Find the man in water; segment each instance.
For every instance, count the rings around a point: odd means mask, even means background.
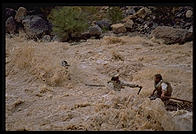
[[[63,60],[61,63],[61,64],[63,67],[67,67],[70,66],[66,60]]]
[[[133,88],[140,87],[138,88],[142,88],[143,87],[135,84],[133,84],[125,83],[119,80],[119,76],[117,75],[115,76],[113,76],[109,82],[108,80],[108,83],[112,83],[114,88],[114,90],[116,90],[120,91],[122,87],[123,88],[126,86]]]
[[[152,100],[155,100],[157,98],[161,98],[161,100],[165,102],[169,100],[170,99],[166,98],[166,96],[169,97],[171,97],[172,91],[173,90],[170,83],[165,81],[163,81],[161,74],[156,74],[154,77],[154,86],[155,90],[154,88],[153,92],[149,98]]]

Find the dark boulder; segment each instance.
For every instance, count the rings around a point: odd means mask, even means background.
[[[16,11],[15,10],[10,8],[6,8],[5,11],[5,20],[6,20],[10,17],[12,16],[14,18],[16,14]]]
[[[126,17],[128,15],[132,15],[136,13],[134,9],[135,8],[129,8],[131,9],[127,9],[126,12]]]
[[[108,29],[108,31],[111,27],[110,28],[111,24],[110,21],[106,19],[102,19],[104,20],[97,21],[96,23],[100,28],[104,29]]]
[[[90,38],[92,36],[88,33],[90,32],[85,32],[81,34],[81,39],[82,39],[86,40]]]
[[[97,25],[93,25],[95,26],[90,26],[89,29],[89,34],[92,36],[100,36],[102,33],[102,29]]]
[[[81,37],[81,33],[77,32],[73,33],[71,33],[71,35],[70,40],[78,42],[79,40],[80,42]]]
[[[51,26],[48,22],[48,21],[45,20],[39,16],[33,15],[31,16],[26,16],[22,21],[23,27],[24,25],[24,30],[28,37],[31,38],[41,38],[43,35],[48,34],[49,34],[51,30]]]
[[[17,31],[16,30],[17,25],[13,17],[12,16],[10,17],[6,20],[6,32],[12,34],[13,34]]]

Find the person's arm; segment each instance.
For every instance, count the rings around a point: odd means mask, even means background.
[[[152,97],[157,89],[154,89],[152,94],[151,95]]]
[[[140,87],[140,86],[136,84],[131,84],[122,82],[120,83],[124,86],[132,87],[130,88]]]
[[[165,92],[162,92],[161,97],[161,99],[163,99],[165,95]]]
[[[111,80],[107,82],[108,84],[112,82]]]

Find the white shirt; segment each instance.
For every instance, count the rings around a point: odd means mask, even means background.
[[[167,84],[166,83],[162,83],[161,86],[163,91],[167,91]]]
[[[162,82],[162,80],[155,86],[157,87],[161,84],[162,89],[163,91],[167,91],[167,87],[168,85],[166,83]]]

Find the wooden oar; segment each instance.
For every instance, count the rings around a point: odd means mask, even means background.
[[[191,101],[180,99],[172,97],[167,96],[163,96],[166,98],[176,100],[186,102],[193,103]]]
[[[86,84],[84,85],[88,86],[101,87],[105,87],[105,85],[101,85],[91,84]]]

